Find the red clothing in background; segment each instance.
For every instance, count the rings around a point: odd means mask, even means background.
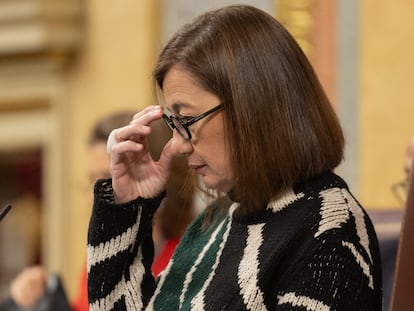
[[[89,310],[87,290],[87,273],[86,266],[84,270],[82,273],[81,278],[79,283],[78,294],[76,298],[72,303],[72,310],[75,311],[87,311]]]
[[[179,242],[179,239],[169,239],[171,240],[167,240],[163,248],[160,253],[154,261],[152,267],[152,271],[154,276],[157,277],[160,272],[164,270],[173,254],[175,249]]]

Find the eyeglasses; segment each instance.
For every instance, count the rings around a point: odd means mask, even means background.
[[[172,132],[175,128],[178,133],[182,136],[184,140],[189,140],[192,138],[191,133],[188,127],[198,121],[219,110],[223,107],[221,103],[211,109],[197,116],[193,117],[180,117],[173,115],[168,116],[165,114],[163,115],[163,119],[168,126]]]

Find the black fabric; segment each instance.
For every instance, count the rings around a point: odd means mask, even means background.
[[[137,217],[139,228],[137,236],[131,236],[128,243],[138,248],[137,252],[130,253],[131,258],[125,261],[126,269],[121,270],[114,265],[107,266],[114,273],[130,277],[131,282],[119,282],[112,292],[99,301],[90,299],[91,310],[115,310],[113,294],[123,293],[126,311],[145,310],[266,310],[349,310],[380,311],[382,307],[381,265],[378,242],[372,223],[343,180],[331,172],[326,172],[296,187],[270,202],[266,209],[257,212],[250,218],[235,217],[236,204],[232,205],[225,214],[216,214],[212,224],[206,228],[204,221],[205,212],[190,225],[177,248],[169,265],[161,275],[156,287],[148,266],[148,261],[153,250],[144,237],[148,237],[147,217],[152,217],[147,205],[154,202],[140,203],[139,211],[143,217]],[[122,220],[122,214],[105,220],[109,222],[116,220],[124,233],[131,229]],[[97,222],[89,230],[93,236],[104,224]],[[98,199],[95,208],[106,208],[106,203]],[[91,269],[89,281],[99,277],[95,270]],[[103,252],[97,256],[112,261],[116,256],[107,256]],[[91,290],[103,291],[98,281]],[[106,240],[101,240],[105,247],[112,247]],[[92,264],[98,266],[103,264],[95,260]],[[137,203],[131,202],[128,206],[132,207]],[[128,268],[132,275],[125,273]]]

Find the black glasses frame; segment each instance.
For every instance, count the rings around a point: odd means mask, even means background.
[[[196,122],[219,110],[223,108],[222,104],[220,104],[201,114],[194,117],[180,117],[173,115],[168,116],[165,114],[163,115],[163,119],[167,125],[172,132],[175,128],[179,134],[186,140],[190,140],[192,137],[190,130],[187,128]]]

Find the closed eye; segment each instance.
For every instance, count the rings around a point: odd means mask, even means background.
[[[180,106],[176,105],[178,106],[174,108],[174,109],[176,112],[175,114],[171,112],[168,108],[165,108],[165,110],[169,113],[165,113],[166,116],[169,117],[174,116],[174,118],[178,119],[183,123],[185,123],[195,118],[191,116],[181,115],[179,112],[180,109],[178,108],[176,108]]]
[[[180,116],[178,117],[183,124],[184,122],[184,124],[189,122],[193,120],[195,118],[191,116]]]

